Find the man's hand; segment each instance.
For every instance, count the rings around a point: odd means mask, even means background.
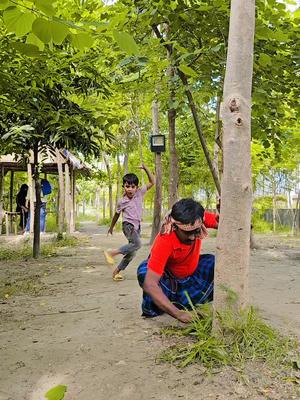
[[[191,322],[193,319],[193,317],[191,313],[184,311],[180,311],[176,317],[180,322],[187,323]]]

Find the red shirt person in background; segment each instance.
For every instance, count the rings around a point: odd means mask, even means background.
[[[143,297],[142,310],[144,316],[153,317],[166,312],[182,322],[189,322],[192,318],[191,314],[182,310],[190,309],[189,299],[194,305],[212,301],[213,293],[214,266],[215,262],[214,255],[208,254],[200,256],[201,242],[208,235],[207,228],[218,228],[218,215],[206,212],[201,204],[191,199],[182,199],[174,204],[171,211],[164,220],[161,231],[157,236],[152,247],[149,258],[140,265],[137,272],[139,283],[143,290]]]

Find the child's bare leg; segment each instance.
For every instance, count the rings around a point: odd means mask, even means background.
[[[107,250],[107,253],[112,257],[114,257],[122,253],[120,251],[119,249],[109,249],[111,250]]]
[[[118,274],[119,274],[121,270],[117,267],[116,267],[113,272],[112,276],[113,278]]]

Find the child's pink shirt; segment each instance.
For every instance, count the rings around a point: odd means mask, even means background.
[[[123,217],[123,222],[128,222],[132,224],[136,230],[138,230],[141,222],[142,217],[143,203],[143,198],[147,190],[147,186],[142,186],[144,187],[138,188],[134,196],[130,199],[125,195],[118,201],[116,212],[120,214],[122,211]]]

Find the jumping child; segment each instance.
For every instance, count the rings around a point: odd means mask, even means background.
[[[135,255],[137,250],[141,247],[140,232],[140,225],[142,217],[143,197],[147,191],[155,184],[155,180],[148,168],[144,164],[139,168],[145,171],[149,180],[148,184],[139,188],[139,181],[137,176],[132,173],[126,174],[123,179],[124,196],[118,201],[116,213],[113,218],[107,234],[113,234],[113,229],[119,217],[121,212],[123,217],[122,228],[124,234],[129,243],[115,250],[104,251],[104,255],[107,262],[112,265],[114,264],[114,257],[120,254],[125,255],[113,272],[113,280],[117,281],[124,280],[120,272],[126,268]]]

